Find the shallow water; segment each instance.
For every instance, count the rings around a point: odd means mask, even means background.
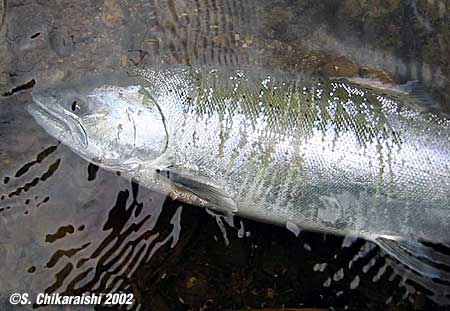
[[[96,309],[185,310],[226,310],[269,307],[312,307],[342,310],[445,310],[446,306],[438,306],[429,291],[413,281],[416,277],[369,242],[303,231],[289,223],[287,229],[237,218],[226,218],[198,208],[180,204],[86,162],[45,133],[25,110],[31,101],[30,89],[57,81],[79,78],[89,73],[127,66],[143,67],[161,63],[172,64],[180,63],[231,66],[257,65],[293,71],[315,72],[330,76],[365,77],[395,84],[417,79],[423,83],[439,108],[448,111],[450,54],[449,3],[441,0],[413,1],[295,1],[207,0],[71,1],[7,0],[1,6],[0,78],[0,227],[0,310],[21,310],[24,306],[15,308],[7,302],[12,292],[27,292],[32,297],[40,292],[73,294],[123,291],[134,295],[136,303],[130,306],[97,306]],[[44,310],[72,310],[62,306],[39,306]]]

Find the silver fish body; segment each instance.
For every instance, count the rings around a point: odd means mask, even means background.
[[[185,202],[266,222],[355,236],[373,241],[404,264],[428,277],[450,280],[450,274],[416,258],[420,257],[441,262],[442,256],[425,248],[417,240],[447,243],[450,236],[450,121],[442,117],[421,111],[407,95],[387,96],[373,90],[360,88],[345,80],[336,81],[289,73],[258,70],[232,70],[176,66],[165,68],[135,70],[133,74],[93,78],[88,81],[64,84],[33,92],[34,104],[29,108],[38,123],[81,156],[107,169],[120,170],[125,177]]]

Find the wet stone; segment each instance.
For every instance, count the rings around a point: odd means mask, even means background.
[[[103,7],[103,15],[102,17],[105,24],[110,27],[116,27],[121,25],[124,21],[124,14],[121,6],[119,1],[117,0],[104,0]]]
[[[352,62],[345,58],[341,57],[340,57],[328,63],[322,67],[322,73],[328,76],[333,77],[339,76],[340,77],[354,77],[359,75],[359,72],[360,66]]]
[[[50,45],[52,49],[58,56],[63,57],[69,56],[72,52],[73,52],[75,43],[74,45],[73,39],[72,37],[62,30],[57,29],[53,29],[48,33]]]

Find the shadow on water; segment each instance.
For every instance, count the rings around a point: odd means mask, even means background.
[[[85,161],[51,138],[26,113],[25,106],[30,102],[29,89],[34,86],[81,77],[87,73],[127,66],[148,66],[159,63],[218,64],[223,66],[261,65],[295,71],[314,71],[326,75],[377,78],[390,83],[418,79],[428,86],[436,86],[429,91],[446,101],[449,92],[448,49],[450,40],[448,27],[449,3],[442,1],[389,1],[386,7],[371,11],[360,1],[304,1],[300,4],[290,1],[183,1],[8,1],[0,5],[1,40],[0,49],[0,184],[0,310],[12,309],[7,299],[12,292],[28,292],[32,297],[40,292],[70,294],[117,292],[122,291],[135,294],[136,304],[128,307],[143,310],[229,310],[249,307],[332,307],[339,310],[440,310],[426,295],[433,295],[414,281],[414,273],[396,264],[372,243],[361,240],[293,230],[295,234],[285,229],[236,218],[228,218],[175,202]],[[30,309],[63,310],[62,306],[44,306],[30,305]],[[96,309],[127,309],[127,306],[116,307],[97,306]],[[408,29],[405,41],[398,35]],[[372,1],[371,6],[380,6],[380,1]]]

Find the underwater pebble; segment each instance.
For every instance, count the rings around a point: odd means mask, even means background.
[[[343,241],[342,244],[342,248],[346,248],[351,246],[351,245],[358,239],[350,236],[346,236]]]
[[[339,281],[342,280],[344,276],[344,272],[342,268],[336,272],[333,277],[334,282],[335,281]]]
[[[357,288],[359,286],[360,280],[359,276],[358,275],[351,281],[350,285],[350,289],[353,290]]]
[[[244,225],[242,221],[240,221],[240,228],[238,230],[238,234],[237,232],[238,238],[243,238],[245,233],[245,230]]]
[[[381,277],[385,272],[388,266],[386,263],[385,265],[384,265],[378,270],[377,274],[373,277],[372,281],[375,282],[379,281],[379,280]]]
[[[314,265],[313,269],[314,271],[318,271],[323,272],[326,268],[328,264],[326,263],[320,263],[322,264],[318,264]]]
[[[289,222],[286,222],[286,228],[291,232],[297,237],[298,237],[301,231],[300,229],[295,223],[291,222],[287,221]]]

